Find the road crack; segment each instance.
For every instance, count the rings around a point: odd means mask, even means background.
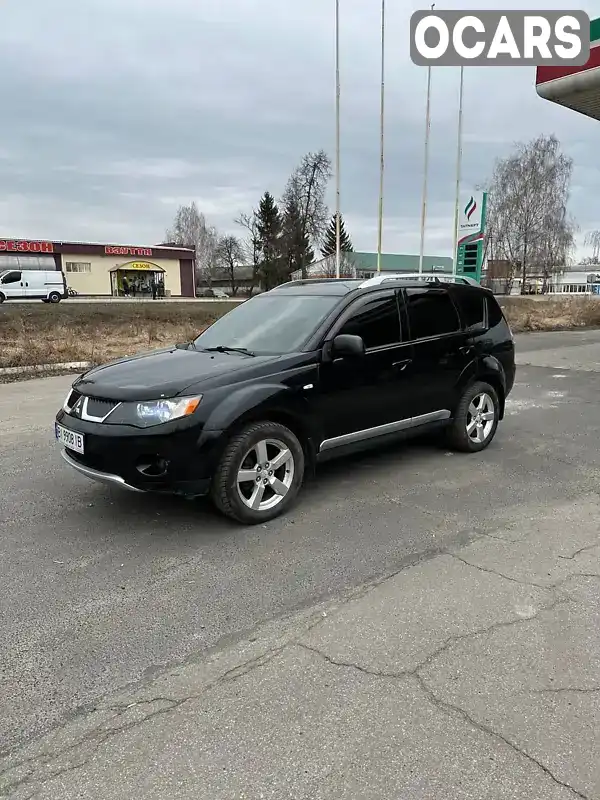
[[[414,676],[418,685],[431,703],[437,708],[450,715],[454,714],[459,716],[474,728],[504,744],[517,754],[538,768],[558,786],[570,791],[576,797],[586,800],[594,800],[591,797],[560,778],[544,763],[498,731],[473,717],[462,707],[441,699],[430,687],[418,672]]]

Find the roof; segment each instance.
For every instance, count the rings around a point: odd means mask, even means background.
[[[536,76],[536,91],[541,97],[595,119],[600,119],[600,18],[590,21],[590,32],[591,44],[590,57],[584,66],[538,66]]]
[[[194,260],[196,251],[192,248],[157,245],[137,245],[121,244],[55,240],[0,237],[0,251],[4,253],[29,254],[42,254],[97,255],[168,258],[183,260]]]
[[[351,279],[319,278],[291,281],[281,285],[260,296],[267,294],[316,295],[343,296],[356,289],[368,289],[387,288],[396,282],[404,288],[422,288],[424,283],[428,285],[437,283],[446,286],[450,284],[464,288],[472,288],[483,289],[483,287],[475,281],[465,276],[448,276],[442,275],[438,281],[432,279],[431,275],[416,276],[388,275],[382,273],[375,277],[367,279]]]

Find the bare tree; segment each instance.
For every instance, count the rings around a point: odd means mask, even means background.
[[[243,248],[238,238],[232,235],[227,235],[220,238],[217,244],[215,255],[216,266],[220,273],[227,277],[232,296],[236,295],[239,288],[238,275],[239,267],[243,265],[243,261],[244,253]]]
[[[356,264],[353,253],[342,251],[340,255],[340,278],[352,278],[356,277]],[[335,254],[324,257],[322,264],[323,264],[320,274],[324,277],[333,278],[337,276],[336,271],[336,263]]]
[[[325,200],[327,186],[332,174],[331,160],[324,150],[316,152],[310,152],[305,155],[288,180],[284,193],[282,203],[286,208],[293,203],[299,210],[299,222],[300,228],[299,235],[302,239],[306,238],[312,246],[316,246],[320,243],[326,228],[329,214]],[[303,258],[300,266],[302,277],[306,278],[308,265]]]
[[[567,211],[573,165],[572,160],[561,152],[560,143],[556,137],[542,135],[526,144],[518,143],[512,155],[496,162],[493,176],[489,184],[487,242],[493,241],[494,256],[511,265],[513,277],[518,270],[521,278],[521,293],[526,293],[528,276],[533,268],[542,273],[545,286],[552,272],[565,267],[573,247],[575,226]]]
[[[585,234],[584,245],[592,248],[592,255],[584,260],[585,263],[594,264],[600,264],[600,230],[593,230]]]
[[[204,216],[198,209],[196,202],[186,205],[181,205],[177,211],[171,228],[167,230],[166,235],[167,241],[176,245],[195,248],[196,254],[196,269],[198,282],[205,282],[210,288],[216,265],[215,255],[219,238],[215,228],[208,225]]]
[[[233,221],[245,230],[245,238],[241,240],[240,245],[242,249],[244,262],[252,267],[252,275],[249,293],[251,295],[254,288],[259,281],[259,275],[261,260],[261,254],[260,241],[256,211],[254,211],[250,214],[243,213]]]

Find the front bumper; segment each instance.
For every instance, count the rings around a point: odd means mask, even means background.
[[[100,471],[87,467],[83,464],[78,462],[68,455],[68,449],[63,449],[61,454],[66,463],[84,476],[101,483],[108,485],[116,486],[136,492],[143,492],[143,490],[130,485],[120,476]]]
[[[62,457],[68,465],[86,477],[100,483],[136,492],[153,492],[193,497],[207,494],[227,436],[221,431],[204,431],[202,425],[191,425],[179,421],[144,430],[122,425],[111,425],[80,420],[61,410],[56,417],[56,423],[84,435],[84,455],[65,448],[62,452]],[[144,472],[142,466],[156,462],[161,464],[161,469]]]

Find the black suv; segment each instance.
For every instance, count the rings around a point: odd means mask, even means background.
[[[516,376],[512,333],[492,293],[482,288],[460,284],[394,280],[378,277],[367,280],[312,280],[291,282],[248,300],[216,321],[193,341],[94,368],[77,379],[56,418],[56,435],[68,464],[89,478],[137,491],[167,492],[192,497],[210,494],[221,512],[243,523],[261,523],[286,511],[294,500],[307,474],[322,460],[399,437],[439,430],[450,446],[465,452],[479,452],[491,443]]]

